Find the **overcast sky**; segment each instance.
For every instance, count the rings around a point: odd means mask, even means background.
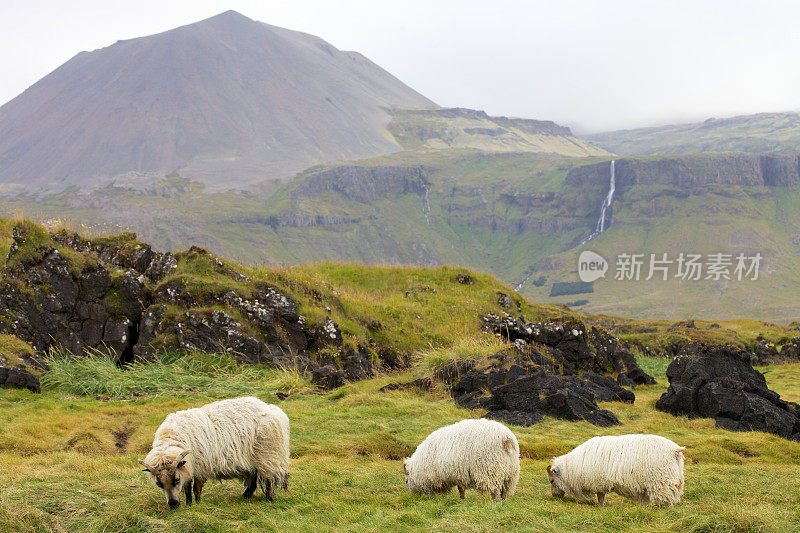
[[[340,49],[359,51],[440,105],[482,109],[494,114],[553,120],[583,133],[766,111],[800,110],[800,1],[634,1],[596,0],[509,1],[495,0],[355,1],[139,0],[127,3],[104,0],[43,1],[39,0],[0,0],[0,103],[6,102],[80,51],[109,46],[117,40],[152,34],[196,21],[230,9],[260,21],[317,35]]]

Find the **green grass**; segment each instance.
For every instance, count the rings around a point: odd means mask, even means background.
[[[641,358],[640,365],[657,376],[657,385],[638,388],[636,404],[607,403],[625,425],[609,429],[551,419],[530,428],[513,427],[520,441],[523,471],[517,493],[501,504],[472,491],[462,502],[455,491],[437,498],[409,495],[403,484],[400,456],[408,454],[434,428],[482,413],[457,408],[438,385],[430,392],[376,392],[383,384],[409,376],[388,376],[349,385],[324,395],[302,386],[279,404],[292,420],[292,477],[289,491],[270,504],[242,499],[239,482],[207,483],[202,503],[169,512],[160,491],[147,483],[135,460],[148,452],[153,431],[168,413],[234,394],[252,394],[272,403],[286,376],[278,370],[260,369],[255,376],[228,360],[203,355],[193,359],[162,360],[150,371],[138,367],[125,371],[90,358],[83,367],[58,367],[40,395],[18,390],[0,390],[0,530],[17,531],[483,531],[793,531],[800,528],[800,495],[795,488],[800,474],[800,444],[762,433],[735,433],[715,429],[712,420],[676,417],[653,410],[653,403],[665,389],[664,359]],[[686,492],[682,503],[673,509],[641,506],[611,494],[602,508],[551,498],[544,469],[552,455],[562,454],[593,435],[656,432],[686,446]],[[800,396],[798,364],[765,368],[768,383],[789,400]],[[217,389],[187,387],[192,374],[217,373]],[[99,385],[78,395],[72,387],[88,373],[100,375],[107,388]],[[136,383],[155,395],[126,396]],[[111,401],[96,401],[95,392],[120,392]]]

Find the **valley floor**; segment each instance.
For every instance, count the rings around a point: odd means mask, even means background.
[[[379,393],[378,388],[398,379],[397,375],[353,384],[327,394],[316,393],[301,377],[272,369],[246,374],[225,374],[206,392],[165,380],[173,388],[138,397],[111,398],[61,383],[47,385],[42,395],[16,390],[0,390],[0,531],[585,531],[800,531],[800,444],[762,433],[734,433],[715,429],[713,420],[677,418],[654,410],[654,402],[666,388],[666,359],[642,358],[641,365],[658,379],[657,385],[636,389],[636,404],[603,404],[622,420],[623,426],[608,429],[551,419],[530,428],[512,427],[520,440],[522,473],[517,493],[504,502],[494,504],[489,497],[469,490],[466,500],[459,500],[457,490],[438,498],[410,495],[404,488],[401,461],[434,428],[481,414],[456,407],[444,391]],[[280,405],[292,420],[292,476],[289,489],[270,504],[261,499],[243,500],[238,482],[207,483],[201,503],[170,512],[159,490],[148,485],[135,460],[148,452],[153,433],[166,414],[222,397],[249,394]],[[545,468],[551,456],[562,454],[593,435],[656,432],[686,447],[686,491],[683,502],[674,508],[644,507],[610,494],[604,508],[551,498]],[[787,400],[800,401],[800,366],[787,365],[763,368],[769,385]],[[122,376],[112,373],[103,378],[112,397],[115,393],[112,384]],[[274,392],[289,392],[287,400],[278,401]]]

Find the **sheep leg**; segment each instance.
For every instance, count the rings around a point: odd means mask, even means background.
[[[264,482],[263,489],[265,496],[267,502],[271,502],[275,499],[276,495],[276,488],[275,484],[271,478],[265,478]]]
[[[250,498],[254,493],[257,488],[258,483],[257,482],[258,477],[255,472],[246,478],[245,483],[246,489],[243,495],[244,498]]]
[[[597,495],[598,505],[603,506],[604,504],[605,493],[597,493]]]
[[[192,504],[192,486],[193,484],[191,479],[190,479],[185,484],[183,489],[185,494],[187,506]]]
[[[459,485],[458,488],[460,499],[465,499],[465,488]]]
[[[193,488],[194,498],[197,503],[199,503],[201,499],[201,494],[202,490],[205,480],[195,479]]]

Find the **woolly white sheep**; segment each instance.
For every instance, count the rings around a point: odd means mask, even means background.
[[[612,492],[641,503],[653,503],[672,506],[680,502],[684,487],[684,447],[679,446],[669,439],[657,435],[633,434],[632,435],[595,437],[578,446],[568,453],[553,459],[553,465],[546,467],[553,496],[560,497],[571,493],[578,501],[591,502],[596,494],[599,504],[603,505],[605,494]]]
[[[404,459],[405,484],[412,493],[439,494],[446,493],[454,486],[458,487],[460,498],[464,498],[466,489],[475,489],[490,493],[495,500],[502,499],[514,493],[520,474],[519,447],[515,435],[501,423],[484,419],[467,419],[434,431],[420,444],[410,458]]]
[[[184,490],[187,504],[192,504],[192,494],[199,503],[203,484],[210,479],[242,479],[246,486],[244,497],[250,497],[260,484],[268,502],[274,500],[278,485],[287,490],[289,474],[289,419],[279,407],[265,403],[254,397],[240,397],[211,403],[200,407],[169,414],[156,431],[151,451],[144,460],[139,460],[150,480],[162,490],[171,509],[180,506],[180,492]]]

